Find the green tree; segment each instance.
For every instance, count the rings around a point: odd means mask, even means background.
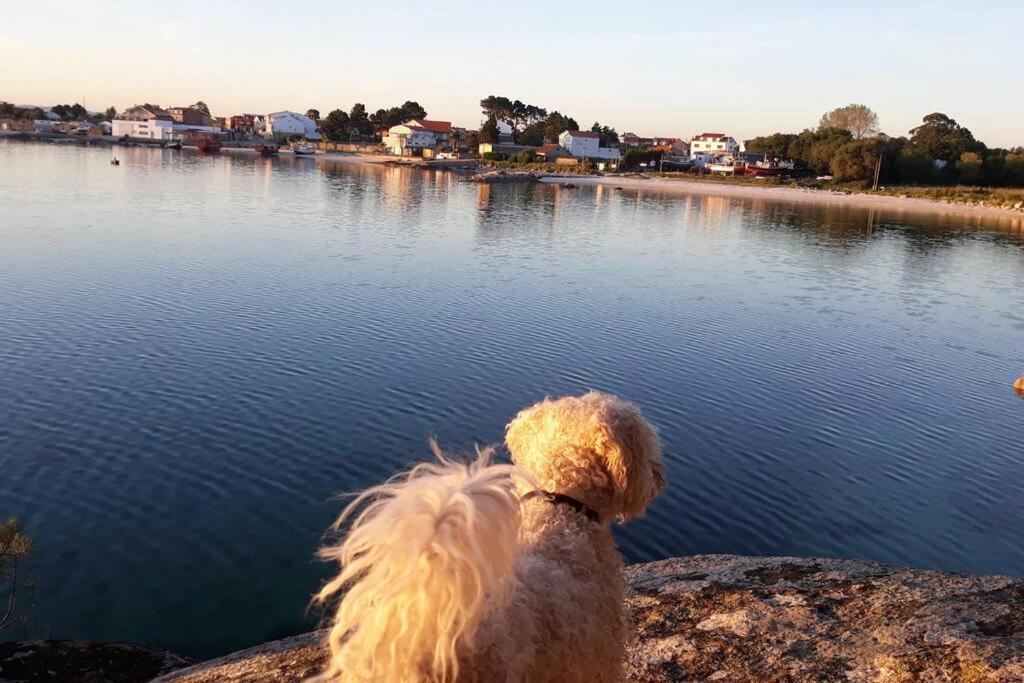
[[[210,110],[206,103],[202,101],[198,101],[192,105],[192,108],[196,109],[204,113],[208,116],[210,115]]]
[[[963,152],[955,165],[961,182],[969,184],[981,184],[984,179],[983,158],[978,152]]]
[[[496,116],[492,114],[487,119],[480,129],[478,137],[480,143],[496,143],[499,138],[499,130]]]
[[[1012,151],[1006,155],[1003,164],[1003,177],[1002,184],[1014,187],[1024,187],[1024,148],[1019,151]]]
[[[836,128],[849,131],[854,138],[858,139],[875,135],[879,131],[877,114],[865,105],[859,104],[852,104],[837,108],[828,112],[821,117],[818,127],[822,129]]]
[[[117,111],[115,107],[111,106],[106,109],[104,113],[104,119],[107,121],[111,121],[117,117]]]
[[[526,126],[519,133],[516,140],[519,144],[528,145],[539,146],[544,143],[544,122],[537,122]]]
[[[883,140],[876,138],[849,141],[838,148],[832,156],[830,167],[831,173],[837,180],[844,181],[867,180],[873,179],[879,159],[885,153],[885,144]]]
[[[329,113],[325,119],[321,122],[321,132],[329,141],[338,142],[347,140],[349,136],[349,114],[340,109],[335,109]]]
[[[561,133],[568,130],[579,130],[579,123],[572,117],[564,115],[557,111],[553,111],[543,123],[543,141],[549,143],[557,143]]]
[[[519,133],[527,127],[538,123],[548,117],[546,109],[502,96],[491,95],[481,100],[480,104],[485,120],[493,117],[497,120],[501,120],[507,123],[512,127],[514,137],[519,141]]]
[[[350,130],[362,136],[367,136],[372,135],[374,129],[373,125],[370,121],[364,104],[355,102],[349,114],[348,125]]]
[[[11,517],[0,523],[0,586],[8,586],[0,589],[6,593],[6,598],[0,601],[0,631],[17,622],[27,618],[33,604],[34,594],[37,582],[25,578],[19,563],[31,554],[33,548],[32,541],[22,533],[22,527],[17,518]]]
[[[314,108],[311,108],[306,111],[305,116],[315,121],[319,121],[320,117],[320,111]]]
[[[916,184],[934,184],[939,181],[939,174],[932,159],[915,153],[908,148],[903,150],[896,160],[896,169],[900,182]]]
[[[590,130],[599,134],[601,146],[608,146],[619,142],[619,137],[615,129],[608,126],[603,126],[598,122],[594,122]]]
[[[831,172],[831,161],[837,150],[845,144],[852,140],[852,134],[846,129],[826,128],[815,130],[806,130],[799,134],[791,143],[787,152],[786,156],[818,174],[827,174]]]
[[[959,159],[964,152],[973,151],[980,152],[985,147],[979,143],[968,129],[961,126],[953,119],[942,113],[933,113],[923,117],[923,124],[911,130],[910,145],[916,153],[930,158],[953,162]]]
[[[412,101],[406,101],[399,109],[401,120],[394,124],[403,123],[411,119],[425,119],[428,115],[427,111],[418,102]]]
[[[787,159],[790,146],[798,136],[796,134],[782,133],[776,133],[768,136],[762,136],[754,138],[745,142],[745,151],[767,154],[770,158],[777,159]]]

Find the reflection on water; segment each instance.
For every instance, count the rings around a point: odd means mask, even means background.
[[[305,605],[326,570],[309,559],[338,506],[329,496],[375,483],[424,455],[428,435],[458,449],[501,440],[504,423],[520,408],[544,396],[599,388],[638,401],[663,435],[671,487],[645,518],[615,532],[630,561],[701,552],[854,556],[925,567],[1024,575],[1024,480],[1019,435],[1024,404],[1010,386],[1024,368],[1024,245],[1019,224],[1000,220],[975,231],[973,221],[842,207],[616,189],[472,184],[446,172],[309,158],[195,154],[137,148],[120,150],[121,167],[110,167],[107,150],[0,142],[0,473],[0,514],[18,514],[39,543],[44,612],[58,636],[159,642],[196,657],[219,653],[306,628]]]

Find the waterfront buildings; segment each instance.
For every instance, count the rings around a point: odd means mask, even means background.
[[[115,118],[112,122],[111,135],[117,138],[123,137],[156,140],[170,140],[174,134],[174,121],[169,118],[154,118],[147,120],[142,120],[123,118]]]
[[[269,114],[262,119],[263,126],[260,131],[263,136],[279,142],[295,136],[300,136],[310,140],[319,140],[321,136],[317,129],[317,123],[311,118],[299,113],[288,111],[282,111]]]
[[[716,156],[727,156],[736,154],[739,150],[739,145],[735,139],[722,133],[710,133],[706,132],[692,138],[690,142],[690,154],[695,155],[698,153],[707,153]]]
[[[594,159],[610,160],[614,161],[620,159],[620,151],[618,147],[600,147],[600,137],[598,133],[590,131],[565,131],[559,135],[559,145],[574,157]]]
[[[391,127],[381,141],[389,153],[399,156],[422,156],[426,150],[436,151],[440,148],[450,147],[452,138],[452,122],[426,119],[411,119],[404,123]]]
[[[186,107],[171,107],[167,109],[168,113],[175,122],[186,125],[208,127],[213,126],[213,119],[209,114],[192,106]]]

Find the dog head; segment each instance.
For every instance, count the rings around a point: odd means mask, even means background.
[[[623,521],[642,515],[647,505],[665,486],[665,478],[659,439],[654,429],[642,416],[637,406],[610,395],[592,391],[582,396],[545,400],[520,412],[507,427],[505,440],[514,463],[534,477],[540,487],[551,492],[572,496],[598,512],[603,519],[616,518]]]

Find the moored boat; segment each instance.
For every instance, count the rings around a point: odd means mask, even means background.
[[[270,156],[274,154],[277,154],[279,150],[279,146],[275,144],[257,144],[254,148],[256,152],[264,156]]]
[[[220,151],[222,147],[222,143],[216,139],[211,137],[208,137],[197,140],[196,145],[198,149],[201,153],[216,153]]]
[[[311,155],[316,153],[316,147],[307,144],[297,143],[293,143],[290,147],[294,154],[299,155]]]
[[[763,177],[772,177],[792,174],[794,170],[794,166],[793,162],[781,161],[783,162],[764,160],[746,164],[743,172],[748,176]]]
[[[746,164],[739,160],[731,158],[725,158],[723,159],[717,159],[707,164],[706,167],[708,171],[714,174],[732,175],[743,174]]]

